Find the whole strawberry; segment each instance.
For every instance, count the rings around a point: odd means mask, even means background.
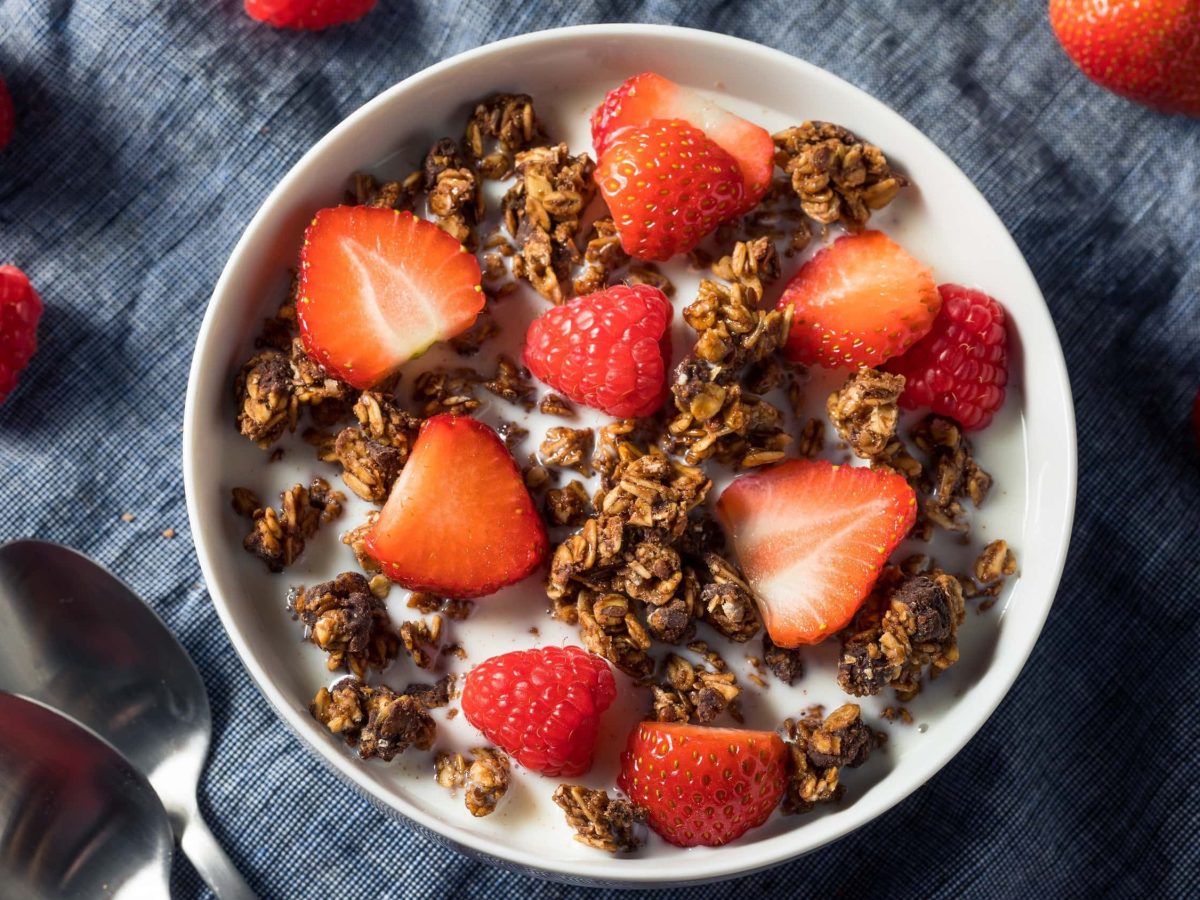
[[[609,663],[576,646],[554,647],[509,652],[486,660],[469,672],[462,691],[462,710],[469,722],[524,767],[547,776],[579,776],[590,768],[602,713],[611,705],[617,693]]]
[[[15,121],[15,113],[12,99],[4,79],[0,77],[0,150],[4,149],[11,139],[14,131]]]
[[[576,401],[621,418],[644,416],[655,412],[666,398],[666,374],[670,361],[670,338],[671,304],[660,289],[647,285],[618,285],[596,293],[575,298],[560,306],[552,307],[529,325],[524,350],[524,362],[535,377]]]
[[[622,756],[618,784],[634,804],[647,809],[649,826],[665,840],[678,846],[721,846],[766,821],[781,800],[785,789],[787,749],[776,733],[646,721],[634,727]]]
[[[351,22],[365,16],[374,6],[375,0],[245,0],[244,5],[246,13],[256,20],[265,22],[275,27],[299,30],[320,30],[330,26]]]
[[[0,404],[4,401],[16,386],[20,372],[25,368],[37,349],[36,329],[43,310],[43,304],[23,272],[11,265],[0,266]]]
[[[888,371],[905,376],[906,385],[899,399],[900,406],[910,409],[924,408],[956,420],[967,430],[977,430],[987,426],[1004,401],[1008,372],[1006,318],[1004,310],[996,300],[979,291],[952,284],[945,284],[938,287],[942,302],[941,310],[928,334],[901,356],[892,358],[885,367]]]
[[[596,166],[594,177],[612,215],[622,246],[628,254],[642,259],[662,261],[688,251],[717,226],[744,208],[744,182],[737,161],[704,133],[681,119],[655,119],[644,125],[622,129],[610,139]]]
[[[1049,0],[1050,22],[1063,48],[1084,74],[1100,85],[1130,99],[1164,111],[1200,116],[1200,4],[1195,0]]]

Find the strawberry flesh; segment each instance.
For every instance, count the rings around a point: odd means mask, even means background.
[[[891,472],[799,459],[737,477],[718,499],[718,514],[733,544],[739,562],[756,598],[771,640],[782,648],[818,643],[848,624],[870,591],[888,557],[913,526],[916,512],[916,495],[902,476]]]
[[[929,331],[942,303],[930,269],[881,232],[870,231],[842,237],[813,256],[795,275],[778,301],[779,309],[794,306],[794,318],[784,353],[791,361],[830,368],[849,366],[876,366],[891,357],[902,353]]]
[[[425,420],[410,456],[378,518],[366,537],[366,548],[390,579],[412,590],[427,591],[444,597],[467,598],[486,595],[528,576],[540,565],[548,549],[547,533],[512,456],[494,430],[472,418],[444,414]]]
[[[307,231],[301,253],[300,293],[297,314],[306,351],[335,375],[357,388],[369,388],[394,373],[399,367],[437,342],[450,338],[469,328],[484,305],[478,261],[459,242],[432,223],[405,212],[362,206],[342,206],[318,211]]]
[[[653,72],[646,72],[631,78],[609,93],[592,116],[592,137],[597,156],[603,155],[622,129],[645,125],[655,119],[680,119],[700,130],[736,161],[744,183],[744,199],[737,212],[745,212],[757,205],[770,186],[773,174],[775,150],[771,136],[766,130],[728,111],[697,93]]]

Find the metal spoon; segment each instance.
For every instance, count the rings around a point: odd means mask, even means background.
[[[34,698],[78,720],[106,739],[149,779],[162,801],[184,852],[221,900],[238,900],[255,897],[204,823],[197,807],[196,790],[209,747],[212,717],[201,676],[181,646],[153,612],[129,588],[104,569],[76,552],[44,541],[21,540],[0,547],[0,689]]]
[[[168,881],[174,841],[164,808],[146,778],[109,745],[77,723],[31,700],[0,692],[0,858],[0,894],[31,900],[104,897],[125,898],[169,897]]]

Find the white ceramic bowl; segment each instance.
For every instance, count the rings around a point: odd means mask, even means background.
[[[247,669],[287,725],[335,771],[380,805],[465,849],[508,865],[565,880],[628,885],[700,882],[741,874],[796,857],[853,830],[894,805],[926,781],[972,737],[1009,689],[1034,645],[1057,589],[1071,528],[1076,479],[1075,429],[1069,387],[1058,341],[1039,289],[1015,244],[981,195],[949,159],[901,117],[856,88],[805,62],[743,40],[678,28],[604,24],[514,37],[455,57],[407,79],[365,105],[314,146],[272,192],[239,241],[216,287],[198,338],[185,411],[184,464],[189,513],[200,563],[218,612]],[[655,839],[635,856],[613,858],[573,842],[558,810],[548,801],[555,782],[523,773],[498,813],[477,821],[432,781],[429,756],[409,754],[392,764],[361,763],[309,716],[305,707],[318,687],[331,681],[315,648],[302,644],[283,602],[287,585],[324,579],[354,564],[331,527],[317,537],[299,563],[282,576],[271,576],[239,546],[246,526],[229,510],[230,487],[253,486],[265,498],[320,471],[335,481],[336,472],[315,462],[310,449],[293,440],[284,461],[267,466],[264,454],[235,432],[231,382],[260,324],[283,297],[304,227],[316,209],[340,202],[349,174],[364,169],[394,176],[406,173],[442,134],[458,135],[474,100],[498,90],[529,92],[553,135],[567,140],[574,151],[591,150],[586,117],[606,91],[631,74],[650,69],[706,92],[772,131],[812,118],[839,122],[878,144],[916,185],[872,221],[934,267],[938,280],[972,284],[1002,299],[1011,316],[1014,345],[1010,399],[998,419],[976,442],[978,458],[996,478],[996,491],[975,520],[975,545],[1004,536],[1018,552],[1021,573],[989,614],[970,614],[961,632],[962,662],[909,705],[918,725],[889,727],[889,748],[847,776],[847,800],[807,816],[774,818],[729,848],[682,851]],[[546,615],[537,577],[478,603],[478,612],[455,633],[472,662],[517,647],[578,640]],[[806,678],[790,690],[777,682],[745,699],[748,725],[769,728],[814,702],[833,707],[845,699],[834,682],[835,649],[821,646],[808,654]],[[612,786],[618,750],[642,703],[626,693],[609,713],[590,784]],[[499,308],[511,352],[542,300],[516,295]],[[441,724],[440,743],[467,748],[479,739],[462,717]],[[686,303],[697,277],[677,265],[668,269]],[[398,588],[389,601],[394,620],[412,617]],[[819,411],[830,380],[817,378],[808,404]],[[399,688],[420,674],[402,667],[384,677]],[[522,418],[495,399],[483,418]],[[871,699],[863,708],[872,721],[887,699]],[[743,653],[726,654],[737,671],[748,672]],[[360,520],[365,506],[351,503],[346,525]],[[454,360],[434,351],[420,365]]]

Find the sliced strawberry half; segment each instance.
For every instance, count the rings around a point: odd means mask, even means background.
[[[362,206],[343,206],[319,210],[306,232],[300,263],[300,296],[296,310],[306,351],[333,374],[357,388],[370,388],[438,341],[448,339],[469,328],[484,305],[479,264],[473,254],[436,225],[405,212]]]
[[[698,129],[736,160],[744,182],[744,200],[737,212],[745,212],[757,205],[770,186],[773,174],[775,149],[770,134],[764,129],[728,111],[697,93],[653,72],[646,72],[631,78],[609,93],[593,114],[591,123],[593,143],[598,157],[606,151],[619,131],[626,128],[645,125],[655,119],[681,119]]]
[[[848,624],[870,591],[887,558],[915,523],[916,495],[902,476],[891,472],[800,459],[737,477],[718,500],[718,513],[732,541],[739,562],[755,595],[772,642],[788,648],[819,642]]]
[[[471,418],[445,414],[425,420],[409,458],[377,520],[366,536],[367,552],[380,563],[386,576],[407,588],[458,598],[484,596],[530,575],[544,559],[548,548],[547,533],[515,462],[499,436],[486,425]]]
[[[792,278],[778,302],[779,309],[794,306],[794,318],[784,352],[791,361],[831,368],[847,366],[875,366],[905,351],[930,331],[942,302],[930,269],[880,231],[868,231],[842,237],[813,256]]]

